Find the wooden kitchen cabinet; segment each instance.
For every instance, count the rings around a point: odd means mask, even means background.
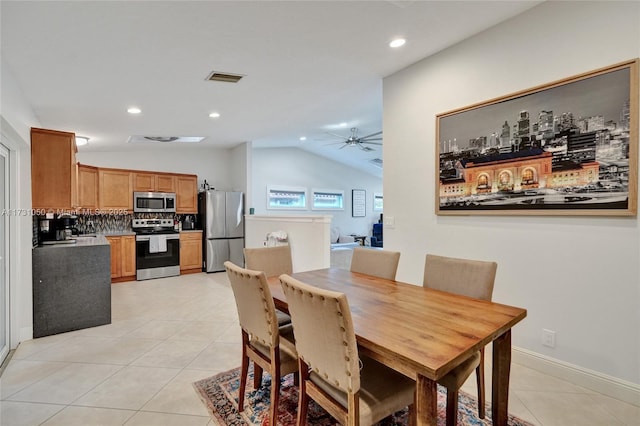
[[[108,214],[116,214],[119,212],[132,211],[133,197],[132,173],[128,170],[99,168],[98,174],[99,176],[99,208]]]
[[[106,239],[108,240],[111,247],[111,276],[112,280],[122,277],[122,260],[121,262],[122,254],[122,242],[120,236],[107,236]]]
[[[176,176],[171,174],[147,173],[143,172],[134,172],[132,177],[133,181],[133,191],[142,192],[176,192],[175,186]]]
[[[189,273],[202,272],[202,231],[197,231],[193,232],[182,232],[180,235],[180,270],[181,274]]]
[[[198,209],[197,200],[197,175],[176,175],[176,183],[177,203],[176,209],[178,214],[197,213]]]
[[[176,176],[169,174],[155,174],[155,185],[156,191],[161,192],[176,192]]]
[[[135,236],[131,235],[131,236],[121,236],[122,244],[122,254],[121,258],[122,264],[122,277],[130,277],[135,280],[136,272],[136,245]]]
[[[64,209],[69,210],[77,207],[77,166],[76,157],[77,149],[74,133],[35,128],[31,128],[31,147],[32,205],[33,209]]]
[[[84,210],[94,210],[98,208],[98,169],[99,168],[78,163],[78,207]],[[90,211],[85,213],[90,214]]]
[[[135,241],[135,236],[106,236],[111,246],[111,276],[112,282],[119,282],[135,280],[136,274]]]

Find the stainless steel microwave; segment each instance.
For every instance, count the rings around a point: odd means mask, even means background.
[[[133,202],[134,208],[134,212],[147,213],[176,213],[176,193],[152,192],[134,192],[134,197]]]

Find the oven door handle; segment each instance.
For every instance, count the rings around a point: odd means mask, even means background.
[[[149,235],[137,235],[136,237],[136,241],[149,241],[151,236]],[[160,235],[165,235],[167,240],[179,239],[180,238],[179,235],[175,234],[157,234]]]

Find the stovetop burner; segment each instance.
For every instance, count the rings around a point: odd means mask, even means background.
[[[174,229],[174,223],[173,219],[133,219],[132,223],[132,227],[133,231],[137,234],[175,234],[179,232]]]

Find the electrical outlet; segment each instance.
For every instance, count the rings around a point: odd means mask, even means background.
[[[542,345],[552,348],[555,348],[556,344],[556,332],[551,330],[546,329],[542,329]]]
[[[394,228],[395,224],[395,217],[393,216],[383,216],[383,219],[385,227],[390,228]]]

